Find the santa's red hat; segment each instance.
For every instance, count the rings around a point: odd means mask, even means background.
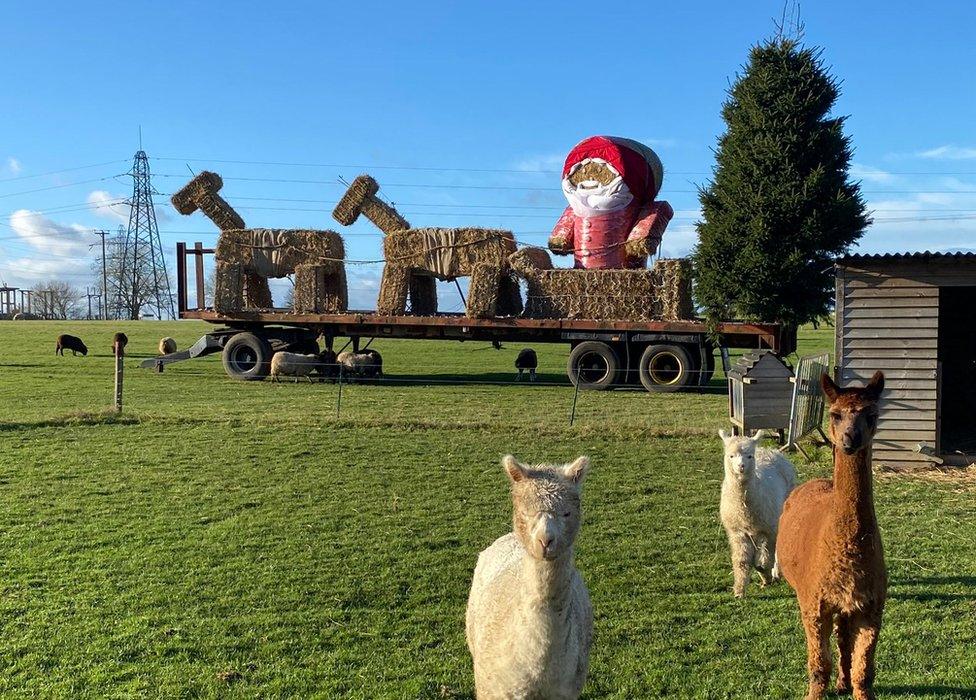
[[[654,200],[660,190],[663,182],[663,166],[657,154],[649,147],[636,141],[620,137],[604,136],[594,136],[583,140],[572,149],[566,159],[562,174],[564,180],[568,177],[573,167],[587,159],[601,159],[613,167],[621,176],[635,199],[646,201]]]

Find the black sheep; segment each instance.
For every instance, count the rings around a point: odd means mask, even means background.
[[[63,334],[58,336],[56,344],[56,355],[64,356],[64,350],[71,350],[74,355],[78,354],[87,355],[88,350],[86,346],[80,338],[71,335]]]
[[[521,381],[524,370],[529,370],[529,377],[530,381],[536,381],[536,371],[538,364],[536,352],[530,348],[525,348],[520,351],[515,361],[515,366],[518,371],[516,381]]]

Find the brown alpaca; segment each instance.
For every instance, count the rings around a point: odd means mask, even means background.
[[[819,700],[826,692],[831,672],[830,634],[832,625],[836,632],[839,651],[839,666],[836,688],[840,694],[852,691],[856,700],[874,700],[875,657],[887,587],[887,575],[872,496],[871,445],[878,421],[878,400],[884,387],[884,375],[878,370],[865,388],[839,388],[825,373],[821,378],[821,387],[830,404],[829,436],[834,448],[834,478],[812,480],[795,489],[786,502],[780,521],[777,553],[782,574],[796,592],[807,640],[809,683],[807,700]]]

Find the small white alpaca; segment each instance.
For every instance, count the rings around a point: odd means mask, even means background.
[[[479,700],[506,700],[518,698],[575,699],[580,695],[587,673],[593,626],[592,609],[587,589],[574,563],[573,545],[580,526],[580,487],[590,463],[586,456],[566,465],[522,466],[509,454],[502,462],[510,480],[513,505],[513,531],[499,538],[479,555],[467,607],[466,624],[467,642],[473,659],[476,695]]]
[[[729,539],[734,578],[733,592],[736,597],[743,597],[753,566],[758,570],[763,586],[779,579],[779,568],[776,559],[776,543],[779,520],[785,500],[796,484],[796,472],[794,466],[780,451],[758,446],[763,431],[751,438],[731,435],[720,429],[719,434],[724,443],[724,478],[721,491],[720,517]]]

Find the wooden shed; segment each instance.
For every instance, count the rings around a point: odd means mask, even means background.
[[[976,253],[921,253],[848,256],[836,262],[835,376],[842,384],[867,381],[875,370],[882,369],[887,377],[873,453],[874,462],[902,469],[930,465],[933,461],[959,465],[976,462]]]

